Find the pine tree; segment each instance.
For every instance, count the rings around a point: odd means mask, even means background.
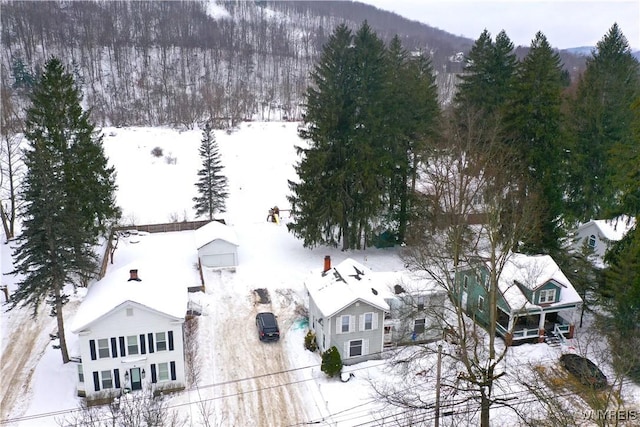
[[[69,361],[64,330],[62,307],[67,299],[63,287],[68,283],[75,285],[86,276],[96,273],[97,265],[94,249],[98,236],[119,213],[114,203],[116,190],[114,170],[108,167],[102,148],[102,140],[89,120],[88,112],[82,111],[80,93],[70,73],[66,72],[59,59],[53,58],[46,63],[44,72],[34,88],[25,124],[25,137],[30,143],[24,158],[27,171],[23,182],[22,195],[24,203],[21,213],[23,220],[23,231],[18,240],[19,244],[15,252],[16,268],[14,272],[23,275],[11,300],[10,309],[19,306],[32,306],[36,315],[39,306],[45,298],[57,319],[59,340],[64,364]]]
[[[384,116],[386,122],[385,133],[380,135],[386,140],[386,148],[389,152],[386,158],[389,178],[388,190],[389,210],[389,222],[396,225],[397,239],[404,242],[407,227],[412,215],[412,196],[417,176],[417,170],[421,155],[426,149],[429,143],[437,134],[437,122],[439,115],[439,108],[434,74],[430,60],[425,55],[411,56],[402,46],[400,40],[396,35],[392,40],[387,52],[390,70],[388,89],[389,93],[386,97],[386,112]]]
[[[227,187],[227,179],[222,173],[223,168],[215,136],[211,127],[210,123],[207,123],[202,133],[201,145],[199,149],[199,154],[202,161],[202,168],[196,173],[199,177],[198,182],[195,184],[198,190],[199,196],[192,199],[195,203],[196,216],[201,216],[206,215],[209,220],[213,220],[215,212],[225,212],[225,201],[228,196]]]
[[[507,102],[510,98],[518,63],[514,51],[514,47],[506,33],[502,31],[497,35],[494,43],[489,32],[484,30],[474,44],[466,58],[466,64],[455,98],[454,103],[457,108],[464,112],[475,111],[479,113],[481,117],[492,120],[495,115],[503,112]]]
[[[616,210],[617,199],[621,175],[626,173],[620,162],[634,155],[638,142],[631,125],[639,112],[631,107],[640,95],[640,67],[637,60],[633,57],[627,41],[616,23],[597,45],[591,57],[587,59],[586,69],[577,86],[576,96],[570,104],[570,134],[573,138],[569,169],[571,173],[568,197],[573,215],[579,220],[583,221],[608,215],[612,210]]]
[[[306,108],[299,136],[308,142],[308,147],[296,147],[301,160],[295,167],[299,182],[288,181],[292,195],[288,197],[294,222],[287,224],[288,230],[303,239],[305,248],[323,244],[337,246],[347,228],[347,214],[351,201],[348,195],[350,189],[342,172],[347,162],[349,142],[354,125],[355,101],[351,92],[354,76],[352,72],[353,58],[351,54],[353,35],[346,25],[339,25],[331,35],[323,50],[322,57],[311,73],[312,86],[308,88],[306,95]]]
[[[343,364],[341,358],[340,354],[338,350],[335,346],[333,346],[322,354],[321,371],[330,377],[333,377],[340,374],[342,369]]]
[[[640,234],[639,215],[636,219],[636,226],[619,242],[614,247],[614,252],[606,258],[612,265],[605,271],[606,285],[608,292],[612,297],[609,302],[610,312],[612,317],[607,331],[613,351],[615,367],[624,374],[628,374],[636,380],[640,380],[640,354],[637,349],[640,344]]]
[[[532,42],[529,52],[520,65],[517,78],[516,89],[505,120],[509,141],[520,155],[526,167],[520,183],[522,197],[530,197],[536,193],[541,204],[539,232],[528,240],[522,250],[533,253],[550,253],[559,249],[559,239],[561,235],[559,219],[563,211],[563,178],[561,156],[563,152],[561,145],[561,108],[563,85],[563,75],[559,56],[552,48],[543,34],[539,31]]]

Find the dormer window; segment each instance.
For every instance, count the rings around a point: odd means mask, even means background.
[[[588,245],[591,249],[595,249],[596,247],[597,242],[596,240],[596,236],[592,234],[591,236],[590,234],[588,241]]]
[[[554,302],[556,297],[556,289],[549,289],[545,290],[541,290],[539,294],[539,303],[541,304]]]

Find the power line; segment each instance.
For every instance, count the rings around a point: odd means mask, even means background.
[[[201,389],[210,388],[233,384],[278,375],[314,368],[321,366],[320,364],[315,364],[259,375],[200,386],[194,386],[184,390],[188,392]],[[170,405],[166,408],[173,408],[210,401],[233,397],[262,391],[315,380],[315,378],[309,378],[307,379],[287,382],[280,384],[237,393],[205,399],[199,399],[192,402]],[[62,410],[36,414],[2,420],[0,420],[0,424],[5,424],[43,418],[58,416],[85,410],[81,408],[71,408]],[[371,368],[386,364],[388,360],[385,360],[373,366],[365,366],[351,369],[352,372]],[[370,355],[382,355],[390,352],[396,349],[386,349],[380,352],[373,353]],[[508,366],[529,366],[530,363],[522,361]],[[541,359],[537,359],[536,362],[543,361],[556,361],[558,358],[545,358]],[[310,423],[318,422],[331,418],[332,414]],[[340,412],[344,412],[364,405],[368,403],[364,403]],[[622,385],[634,383],[629,380],[622,380]],[[134,396],[132,400],[140,400],[144,398]],[[447,377],[450,380],[454,379],[456,375]],[[371,399],[369,403],[373,403],[377,399]],[[308,422],[294,425],[310,424]]]

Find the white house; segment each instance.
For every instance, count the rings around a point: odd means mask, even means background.
[[[323,352],[336,345],[344,364],[351,364],[379,357],[383,349],[384,334],[383,323],[385,313],[389,311],[389,306],[385,300],[384,287],[373,279],[372,271],[354,260],[347,259],[331,269],[330,259],[326,256],[324,271],[309,278],[305,284],[309,297],[309,327],[315,333],[319,350]]]
[[[181,269],[158,260],[142,260],[114,270],[90,287],[72,322],[70,330],[78,335],[79,356],[78,373],[78,395],[96,399],[149,386],[154,390],[177,390],[185,387],[185,368],[183,344],[183,325],[188,304],[188,295],[185,283],[197,280],[197,272],[192,265],[186,265]]]
[[[195,230],[195,234],[196,246],[201,265],[205,267],[214,267],[218,268],[233,267],[238,266],[238,238],[232,228],[218,221],[214,220],[203,226]]]
[[[603,259],[606,251],[612,243],[621,240],[634,225],[635,223],[634,219],[625,216],[621,216],[613,219],[603,220],[591,220],[580,225],[576,231],[573,244],[573,250],[580,251],[585,244],[594,251],[595,260],[601,267],[603,264]]]

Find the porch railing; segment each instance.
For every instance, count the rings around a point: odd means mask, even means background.
[[[524,328],[526,329],[518,329],[513,331],[513,339],[523,339],[527,338],[538,337],[539,335],[539,329],[537,328],[532,329],[528,329]]]

